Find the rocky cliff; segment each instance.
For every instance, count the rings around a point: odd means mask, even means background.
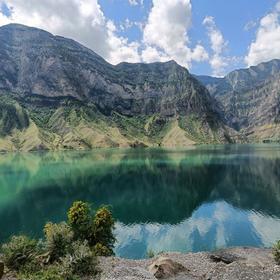
[[[99,147],[136,146],[183,146],[199,143],[222,143],[235,141],[238,137],[234,130],[226,126],[214,99],[210,95],[207,89],[192,76],[187,70],[173,61],[164,63],[138,64],[121,63],[115,66],[108,63],[95,53],[72,40],[53,35],[41,30],[20,25],[14,24],[0,27],[0,132],[0,151],[11,150],[58,149],[65,148],[81,149]]]
[[[280,139],[279,112],[280,108],[280,60],[272,60],[272,61],[260,64],[251,68],[233,71],[223,78],[215,78],[204,76],[197,77],[207,88],[212,96],[217,99],[221,113],[225,118],[227,125],[246,135],[249,141],[254,142],[278,142]]]

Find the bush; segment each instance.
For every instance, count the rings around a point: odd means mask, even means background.
[[[87,242],[88,241],[80,242],[82,241],[77,241],[73,243],[72,252],[68,254],[63,258],[62,259],[62,263],[61,265],[62,269],[62,273],[65,277],[67,280],[72,275],[84,276],[89,275],[95,275],[97,272],[97,260],[90,248]]]
[[[18,273],[19,279],[26,280],[76,280],[83,276],[94,276],[97,272],[97,260],[96,256],[108,256],[113,255],[113,251],[115,239],[113,234],[114,224],[114,220],[111,211],[106,207],[100,207],[93,217],[89,204],[80,201],[74,203],[68,212],[68,224],[64,222],[59,224],[47,223],[44,228],[45,239],[38,242],[25,236],[13,236],[10,241],[2,246],[3,260],[8,268]]]
[[[32,264],[36,263],[37,247],[37,241],[27,238],[29,237],[23,236],[13,236],[10,241],[2,246],[2,250],[4,262],[7,267],[12,270],[19,271],[24,265],[28,264]]]
[[[274,258],[278,265],[279,263],[280,265],[280,240],[278,241],[277,241],[275,245],[273,247],[273,254]]]
[[[114,220],[111,211],[106,207],[100,207],[102,208],[98,209],[95,215],[93,224],[94,232],[94,240],[96,245],[95,246],[95,250],[100,249],[98,255],[102,255],[103,254],[99,254],[103,251],[102,247],[107,247],[107,250],[104,248],[105,256],[113,255],[113,251],[115,240],[115,238],[113,234],[114,224]]]
[[[74,238],[77,240],[86,240],[90,241],[91,240],[92,232],[92,225],[91,210],[89,204],[81,201],[73,202],[73,206],[69,209],[68,214],[68,223],[71,227],[74,233]]]
[[[22,272],[18,275],[18,279],[21,280],[61,280],[65,280],[65,279],[62,275],[58,266],[50,266],[45,269],[42,269],[36,272],[35,271],[31,272]]]
[[[91,215],[91,210],[89,204],[79,201],[75,202],[68,212],[68,222],[72,229],[74,233],[74,239],[82,241],[87,240],[89,245],[97,256],[108,256],[113,255],[113,251],[115,240],[113,233],[114,225],[114,220],[111,211],[106,207],[102,207],[98,209],[93,219]]]
[[[63,222],[59,224],[47,223],[44,228],[45,238],[45,242],[46,250],[48,251],[49,255],[50,262],[58,261],[60,258],[65,256],[66,255],[73,240],[73,235],[74,235],[70,227],[64,222]]]
[[[111,256],[113,253],[113,251],[107,247],[101,244],[102,243],[97,243],[93,248],[93,252],[95,256]]]

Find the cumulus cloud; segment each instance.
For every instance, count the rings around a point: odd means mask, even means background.
[[[191,4],[190,0],[168,0],[164,1],[160,0],[153,0],[153,6],[149,14],[147,23],[144,28],[143,35],[143,40],[146,47],[141,55],[143,59],[149,58],[151,61],[152,58],[173,59],[183,66],[190,67],[192,60],[199,61],[207,60],[207,51],[200,45],[192,49],[189,46],[189,40],[187,32],[191,26]]]
[[[250,66],[255,65],[262,62],[277,58],[280,58],[280,0],[276,6],[273,12],[270,13],[263,17],[260,21],[255,40],[250,44],[247,56],[245,57],[245,61],[249,67]]]
[[[127,62],[138,62],[140,61],[140,57],[138,53],[139,43],[137,42],[133,42],[129,43],[127,38],[121,37],[115,35],[116,29],[116,27],[113,22],[109,20],[107,23],[108,37],[108,43],[110,46],[114,46],[113,51],[110,52],[107,58],[111,63],[116,64],[120,62],[126,61]]]
[[[95,51],[113,64],[123,61],[133,62],[140,61],[140,57],[138,53],[138,42],[128,42],[128,39],[117,35],[117,31],[113,22],[105,17],[97,0],[50,0],[46,1],[30,0],[0,0],[0,5],[4,3],[8,6],[12,14],[8,16],[0,12],[0,26],[9,23],[19,23],[44,29],[56,34],[71,38],[76,40]]]
[[[144,50],[142,52],[142,57],[143,61],[148,63],[157,62],[165,62],[171,60],[172,58],[162,51],[154,47],[148,46],[146,46]]]
[[[122,23],[117,24],[110,19],[106,18],[97,0],[50,0],[46,1],[30,0],[0,0],[0,7],[4,2],[11,14],[0,12],[0,26],[10,23],[19,23],[40,28],[55,34],[71,38],[90,48],[110,62],[116,64],[123,61],[132,62],[149,62],[173,60],[182,65],[190,68],[193,61],[206,61],[209,57],[204,47],[200,44],[190,47],[191,43],[188,34],[192,20],[191,15],[192,9],[190,0],[154,0],[146,22],[136,22],[127,19]],[[124,31],[135,26],[139,28],[143,37],[136,41],[131,41],[124,35],[120,35],[119,31]],[[143,5],[143,0],[129,0],[130,5]]]
[[[143,29],[143,22],[139,21],[132,21],[127,18],[126,18],[124,22],[120,23],[119,27],[121,31],[125,31],[131,28],[135,27],[139,28],[140,31],[144,30]]]
[[[210,64],[213,71],[213,75],[217,76],[221,76],[224,74],[225,68],[228,64],[229,59],[223,56],[223,53],[227,46],[227,42],[225,40],[221,32],[217,27],[214,18],[210,16],[208,16],[204,18],[203,24],[206,26],[208,35],[210,39],[211,44],[211,48],[213,52],[213,54],[210,59]]]

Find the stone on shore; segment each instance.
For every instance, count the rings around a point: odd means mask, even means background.
[[[175,275],[179,274],[179,273],[187,270],[184,266],[168,258],[162,257],[160,257],[148,267],[148,270],[158,279],[164,279],[175,276]]]
[[[264,249],[239,247],[221,250],[214,252],[186,253],[188,254],[176,253],[165,253],[152,259],[136,260],[131,260],[113,257],[105,258],[101,258],[100,265],[102,272],[100,276],[100,280],[150,280],[154,279],[185,280],[235,280],[239,279],[266,280],[280,280],[280,266],[274,261],[271,249]]]

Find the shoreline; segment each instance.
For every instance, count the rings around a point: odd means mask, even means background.
[[[163,150],[168,152],[177,151],[186,151],[193,150],[197,148],[216,147],[230,147],[239,146],[243,147],[250,146],[260,146],[267,147],[276,146],[280,146],[280,142],[271,142],[267,143],[263,142],[249,142],[247,143],[196,143],[191,145],[183,146],[176,146],[172,147],[164,146],[157,146],[135,147],[128,146],[114,147],[96,147],[89,149],[45,149],[23,150],[0,150],[0,155],[13,154],[42,154],[62,152],[75,152],[79,153],[110,151],[135,151],[133,150],[140,151]]]
[[[132,280],[145,279],[149,280],[156,279],[193,280],[199,279],[203,280],[232,280],[243,279],[266,280],[279,280],[280,276],[280,267],[273,258],[272,249],[267,249],[251,247],[234,247],[210,252],[186,253],[164,253],[149,259],[132,260],[115,257],[101,258],[99,265],[102,271],[100,280]],[[167,271],[166,275],[160,273],[163,270]],[[175,265],[173,272],[172,268],[172,264]]]
[[[118,257],[99,257],[99,262],[98,267],[101,272],[97,278],[82,278],[82,280],[89,280],[93,279],[104,280],[150,280],[161,279],[184,280],[241,280],[245,279],[260,280],[279,280],[280,276],[280,266],[275,261],[272,254],[272,249],[259,248],[253,247],[231,247],[233,248],[222,249],[215,251],[209,251],[193,253],[182,253],[172,252],[164,253],[148,259],[142,259],[138,260],[126,259]],[[14,275],[5,274],[1,280],[18,280]]]

